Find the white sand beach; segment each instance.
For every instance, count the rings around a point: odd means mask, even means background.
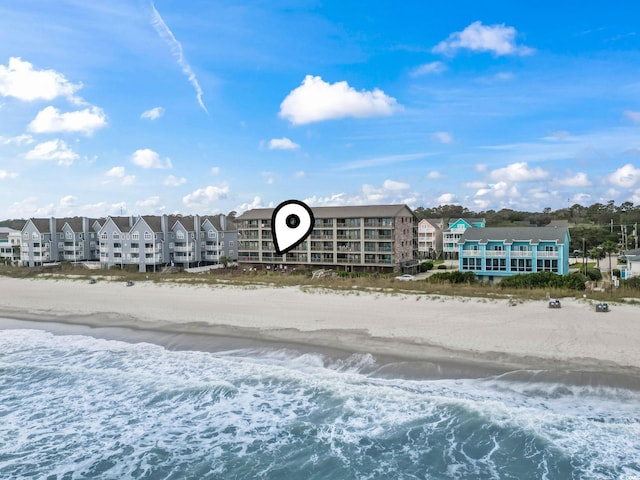
[[[596,313],[591,300],[562,299],[562,309],[549,309],[546,302],[523,302],[511,307],[505,299],[495,300],[437,296],[331,291],[323,289],[280,288],[255,286],[189,286],[143,282],[127,288],[122,282],[100,281],[96,284],[70,280],[0,278],[0,317],[74,323],[92,326],[113,326],[164,331],[236,336],[416,359],[434,359],[499,364],[511,369],[566,369],[607,373],[620,373],[640,378],[640,307],[631,305],[612,305],[609,313]]]

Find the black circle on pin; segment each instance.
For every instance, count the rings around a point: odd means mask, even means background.
[[[290,228],[297,228],[300,224],[300,219],[298,215],[294,214],[291,214],[287,216],[286,221],[286,225]]]
[[[311,233],[315,223],[315,219],[312,211],[308,205],[298,200],[288,200],[279,204],[273,211],[271,219],[271,228],[274,248],[277,255],[282,255],[301,244]],[[276,220],[280,211],[290,205],[296,205],[303,208],[305,212],[301,213],[309,219],[309,224],[305,231],[299,231],[302,221],[299,214],[293,213],[286,216],[284,224],[290,229],[295,231],[296,240],[292,242],[285,242],[282,246],[278,238],[278,233],[276,227]]]

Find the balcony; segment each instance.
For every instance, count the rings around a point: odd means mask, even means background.
[[[192,246],[178,246],[174,247],[174,249],[175,252],[189,252],[193,251],[193,250]]]
[[[486,250],[485,255],[486,258],[506,258],[506,251],[502,250]]]
[[[512,258],[531,258],[532,256],[532,251],[517,251],[515,250],[510,252],[511,259]]]
[[[462,251],[463,258],[464,257],[480,257],[483,255],[482,254],[481,250],[471,249],[466,249]]]
[[[559,254],[558,251],[537,251],[536,254],[537,258],[544,258],[555,259],[559,258]]]

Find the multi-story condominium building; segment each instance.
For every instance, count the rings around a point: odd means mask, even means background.
[[[418,236],[418,251],[420,258],[437,258],[442,251],[442,237],[443,219],[422,219],[418,224],[417,232]]]
[[[349,271],[406,271],[416,266],[416,230],[417,219],[411,210],[405,205],[376,205],[372,206],[320,207],[312,208],[315,219],[313,230],[307,239],[298,246],[284,255],[276,255],[271,230],[271,220],[274,209],[255,209],[247,211],[237,219],[238,237],[238,262],[252,266],[300,265],[327,268],[338,268]]]
[[[559,227],[505,227],[501,228],[470,228],[466,230],[458,242],[460,271],[470,271],[475,272],[479,279],[493,281],[501,277],[522,273],[530,273],[544,271],[549,271],[562,275],[569,274],[569,244],[570,240],[568,228]]]
[[[20,260],[21,231],[7,227],[0,227],[0,263],[13,264]]]
[[[481,218],[458,218],[458,219],[448,221],[448,228],[442,233],[443,241],[443,254],[445,258],[455,258],[458,254],[458,241],[467,229],[474,227],[475,228],[485,228],[485,219]]]
[[[163,216],[113,216],[96,220],[80,217],[65,219],[29,219],[20,233],[21,265],[33,266],[60,261],[84,262],[93,261],[106,268],[116,265],[137,265],[140,271],[167,265],[186,267],[199,265],[216,264],[225,252],[233,261],[237,258],[235,254],[236,231],[234,226],[227,225],[226,215],[206,216]]]

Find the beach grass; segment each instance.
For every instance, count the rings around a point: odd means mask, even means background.
[[[268,271],[246,271],[236,268],[221,269],[195,274],[181,271],[171,272],[139,272],[115,267],[107,270],[92,270],[69,264],[62,264],[56,267],[34,268],[0,266],[0,275],[15,278],[47,278],[58,279],[62,278],[80,281],[90,280],[124,282],[129,281],[138,282],[145,281],[186,285],[233,285],[246,288],[250,286],[279,287],[299,286],[306,291],[321,290],[325,289],[344,292],[371,291],[389,294],[438,295],[448,297],[465,297],[495,299],[542,300],[549,298],[582,298],[586,293],[590,299],[605,301],[632,302],[640,302],[640,291],[623,288],[612,289],[606,288],[601,291],[579,291],[564,289],[509,289],[486,283],[463,284],[431,283],[423,280],[409,281],[397,281],[394,274],[373,274],[346,277],[334,276],[313,279],[310,272],[306,270],[297,270],[287,273]]]

